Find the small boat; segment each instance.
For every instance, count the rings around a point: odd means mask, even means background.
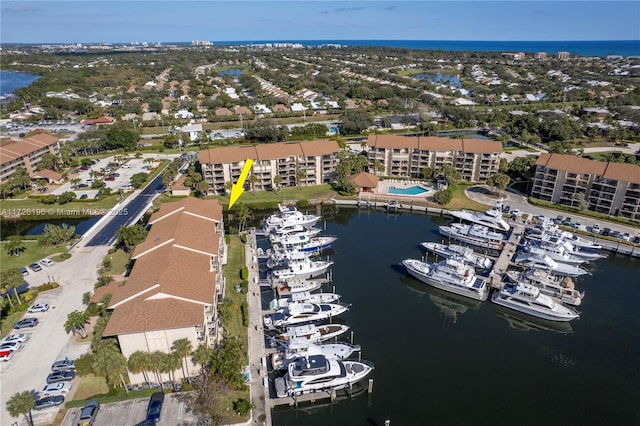
[[[482,225],[494,230],[502,232],[506,232],[510,230],[510,226],[504,219],[502,215],[502,205],[503,199],[499,199],[494,205],[493,207],[483,212],[478,212],[463,210],[458,210],[450,211],[449,214],[461,220],[469,223]]]
[[[447,245],[434,242],[424,242],[420,244],[424,249],[437,255],[447,258],[455,256],[459,256],[466,263],[477,268],[484,269],[490,269],[494,262],[488,257],[475,253],[473,249],[455,244],[451,244]]]
[[[322,355],[311,355],[295,359],[289,364],[286,376],[275,379],[276,397],[288,397],[326,390],[337,390],[342,389],[365,378],[374,368],[372,363],[364,361],[353,361],[330,359]]]
[[[506,274],[513,282],[520,282],[533,285],[539,288],[541,292],[557,299],[563,303],[575,306],[579,306],[585,294],[575,289],[573,280],[569,277],[562,277],[555,275],[548,271],[533,268],[522,272],[512,271],[507,271]]]
[[[283,249],[295,249],[301,251],[316,252],[321,251],[332,246],[337,238],[333,236],[322,236],[310,237],[306,235],[292,235],[282,239],[276,243],[271,243],[275,246],[279,246]]]
[[[274,231],[269,235],[269,239],[271,243],[280,243],[284,240],[296,236],[305,236],[311,238],[317,236],[322,230],[314,227],[307,229],[299,225],[286,229],[292,230],[293,231],[287,232],[282,232]],[[295,229],[298,231],[294,231],[291,229]]]
[[[482,301],[487,299],[489,292],[489,287],[486,279],[476,275],[474,268],[462,262],[460,258],[452,257],[437,263],[430,264],[413,259],[406,259],[402,261],[409,274],[421,281],[431,286],[463,296]]]
[[[557,275],[575,277],[587,274],[589,274],[589,272],[578,266],[565,263],[557,262],[546,255],[529,251],[530,252],[521,252],[515,257],[514,262],[519,265],[529,268],[535,268],[550,271]]]
[[[279,296],[286,296],[301,292],[311,292],[320,289],[322,285],[322,281],[316,280],[309,280],[291,279],[286,280],[280,280],[274,281],[274,287],[277,291]]]
[[[276,280],[293,279],[310,279],[324,274],[333,263],[333,261],[317,260],[312,260],[306,257],[298,259],[289,259],[282,265],[278,266],[271,270],[267,276]]]
[[[286,326],[318,321],[324,321],[348,311],[348,305],[323,303],[318,304],[312,303],[289,303],[286,308],[280,309],[264,318],[264,326],[268,329],[280,328]]]
[[[453,223],[447,226],[439,226],[439,232],[443,235],[465,243],[494,250],[502,250],[505,243],[505,235],[497,232],[490,231],[486,226],[478,225],[469,225],[457,223]]]
[[[541,293],[538,288],[528,284],[520,283],[511,283],[507,282],[503,286],[501,290],[495,292],[492,297],[492,301],[497,304],[516,311],[539,318],[554,321],[570,321],[579,317],[577,312],[554,301],[551,297]]]
[[[349,326],[341,324],[330,324],[324,325],[306,324],[304,325],[290,326],[286,327],[286,332],[279,334],[272,338],[272,346],[288,342],[297,338],[303,338],[315,343],[326,341],[337,337],[345,333],[349,330]]]
[[[317,344],[312,342],[305,338],[300,337],[288,341],[281,350],[272,355],[272,365],[274,369],[280,369],[287,368],[288,364],[297,358],[310,355],[322,355],[329,359],[336,359],[341,360],[350,357],[353,353],[361,350],[360,345],[353,345],[343,342]]]
[[[292,293],[287,297],[272,300],[269,305],[269,310],[276,310],[286,308],[291,303],[299,303],[303,302],[314,303],[331,303],[336,302],[340,299],[340,295],[333,293],[321,293],[299,292]]]
[[[298,211],[295,206],[285,206],[278,204],[279,213],[271,216],[266,219],[263,227],[264,233],[269,233],[276,229],[299,225],[308,228],[313,227],[319,220],[321,216],[311,215],[306,215]]]
[[[528,243],[523,246],[522,250],[528,252],[541,255],[545,255],[557,262],[574,265],[578,265],[589,262],[586,259],[566,253],[567,252],[562,245],[556,246],[547,245],[529,241]]]

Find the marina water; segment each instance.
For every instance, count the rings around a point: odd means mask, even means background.
[[[278,408],[273,413],[273,425],[384,425],[387,419],[392,425],[577,424],[640,424],[640,318],[637,307],[640,302],[640,259],[613,254],[590,265],[592,275],[576,280],[577,289],[587,292],[581,306],[582,318],[563,325],[538,321],[498,307],[490,302],[480,303],[429,288],[424,284],[408,276],[398,263],[405,258],[424,256],[418,245],[421,241],[442,241],[436,227],[448,220],[437,217],[407,214],[389,215],[381,211],[325,208],[326,233],[339,237],[334,246],[333,284],[345,303],[352,303],[351,310],[341,316],[354,332],[354,343],[362,346],[362,357],[375,363],[373,392],[330,404],[328,400],[297,408]]]

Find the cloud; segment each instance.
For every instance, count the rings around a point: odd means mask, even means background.
[[[341,8],[334,8],[333,11],[334,12],[356,11],[365,9],[363,8],[365,7],[345,7]]]

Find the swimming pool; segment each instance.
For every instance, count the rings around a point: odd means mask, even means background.
[[[414,186],[406,188],[398,188],[394,186],[390,186],[387,190],[387,194],[402,195],[406,195],[413,196],[422,195],[428,192],[428,190],[420,186]]]

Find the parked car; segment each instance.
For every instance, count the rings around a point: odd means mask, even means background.
[[[45,312],[49,310],[49,305],[45,303],[39,303],[34,305],[33,305],[29,308],[27,312],[30,313]]]
[[[19,342],[13,341],[15,342],[5,342],[0,344],[0,351],[10,350],[11,351],[15,351],[20,349],[21,347],[21,343]]]
[[[4,350],[0,351],[0,361],[8,361],[12,358],[13,354],[13,351],[9,350]]]
[[[38,319],[34,317],[29,317],[21,320],[13,324],[13,329],[31,328],[35,327],[38,323]]]
[[[622,236],[622,235],[619,231],[615,230],[612,230],[609,235],[614,238],[621,238]]]
[[[29,267],[32,271],[37,272],[41,270],[43,268],[37,263],[33,263],[29,265]]]
[[[47,267],[49,267],[53,266],[54,262],[50,259],[49,258],[45,258],[40,261],[41,264]]]
[[[605,236],[609,236],[611,233],[611,229],[607,227],[605,227],[602,231],[602,235]]]
[[[129,164],[125,164],[121,167],[124,169],[129,169],[133,167],[133,166]]]
[[[19,269],[23,276],[28,276],[29,274],[29,273],[26,267],[20,267]]]
[[[40,392],[40,395],[44,397],[58,395],[65,395],[71,390],[72,386],[71,382],[65,381],[67,382],[59,382],[45,385]]]
[[[73,370],[67,370],[65,371],[54,371],[48,375],[46,380],[48,384],[73,380],[77,373]]]
[[[147,424],[156,424],[160,419],[164,397],[164,392],[156,392],[152,394],[148,404],[146,420]]]
[[[56,371],[63,371],[74,370],[75,372],[75,364],[73,360],[72,360],[67,357],[63,357],[55,361],[52,365],[51,370],[55,372]]]
[[[27,334],[21,333],[16,333],[8,336],[1,340],[0,343],[13,342],[18,342],[23,343],[27,341],[29,337]]]
[[[626,232],[622,234],[621,238],[625,240],[626,241],[631,241],[631,235],[628,233]]]
[[[81,199],[87,199],[88,197],[88,195],[87,194],[83,194],[78,198]]]
[[[82,184],[77,185],[77,188],[89,188],[89,185],[85,183],[80,183]]]
[[[106,181],[115,181],[115,177],[113,176],[109,176],[104,179]]]
[[[98,402],[96,400],[87,402],[80,412],[80,416],[78,422],[78,426],[93,426],[94,422],[100,407]]]
[[[594,233],[599,234],[601,232],[600,225],[596,223],[591,227],[591,231]]]
[[[64,402],[65,398],[61,395],[57,395],[55,396],[51,396],[42,398],[37,400],[33,408],[35,410],[39,410],[60,405]]]

